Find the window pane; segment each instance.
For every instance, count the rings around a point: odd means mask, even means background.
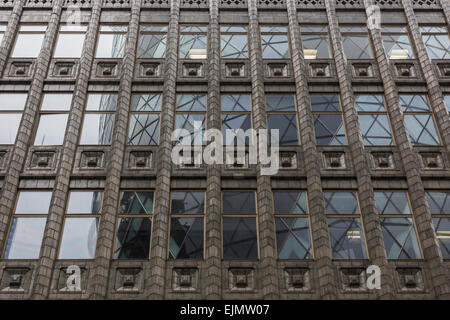
[[[278,191],[274,192],[273,191],[274,211],[277,214],[308,214],[306,196],[306,192],[296,191]]]
[[[258,256],[256,226],[256,218],[223,218],[223,255],[224,259],[256,259]]]
[[[130,117],[130,121],[128,137],[128,145],[157,145],[159,138],[159,125],[160,119],[159,115],[153,114],[132,114]]]
[[[46,222],[46,218],[14,218],[12,224],[4,257],[7,259],[38,259],[39,255],[44,231]]]
[[[305,58],[311,57],[315,56],[315,58],[320,59],[326,59],[330,58],[330,53],[328,41],[328,34],[314,35],[308,35],[302,34],[301,36],[303,48],[305,50],[316,50],[313,55],[306,55],[305,53]]]
[[[393,145],[393,141],[391,133],[388,119],[387,115],[374,114],[368,115],[363,115],[359,114],[358,117],[361,131],[364,143],[364,145],[369,146],[382,146]]]
[[[430,59],[450,59],[450,40],[448,34],[444,34],[438,35],[423,35],[422,37],[428,53]]]
[[[221,107],[222,111],[235,112],[248,112],[251,110],[250,107],[250,95],[246,94],[238,94],[236,95],[222,95],[221,98]]]
[[[36,134],[34,145],[63,145],[65,135],[67,122],[68,118],[68,114],[48,114],[40,116],[39,125]]]
[[[67,211],[68,214],[96,214],[100,213],[102,205],[103,192],[97,191],[89,192],[91,191],[71,191]]]
[[[118,223],[114,256],[115,259],[148,259],[149,255],[151,232],[151,218],[120,218]]]
[[[436,231],[437,239],[439,243],[444,260],[445,259],[450,259],[450,218],[433,218],[433,223]]]
[[[18,34],[16,42],[12,54],[12,58],[37,58],[40,52],[40,51],[44,37],[44,34]]]
[[[25,93],[0,93],[0,111],[20,110],[24,110],[25,105],[28,95]]]
[[[312,257],[308,220],[307,218],[291,218],[281,217],[275,219],[276,225],[277,244],[278,256],[279,259],[311,259]]]
[[[450,214],[450,192],[426,192],[426,197],[430,208],[430,212],[433,214]]]
[[[86,35],[78,33],[79,34],[59,34],[54,54],[54,58],[80,58],[82,52],[84,40]]]
[[[199,145],[203,143],[203,139],[205,128],[205,116],[202,114],[176,114],[176,128],[181,129],[188,130],[184,133],[182,132],[175,138],[181,143],[186,144]]]
[[[341,111],[340,101],[339,100],[339,96],[337,95],[313,95],[315,94],[311,95],[311,103],[312,111],[331,111],[329,112],[337,111]]]
[[[120,214],[152,214],[153,210],[153,200],[154,194],[153,192],[133,191],[125,191],[127,192],[122,192],[121,196],[120,205]]]
[[[234,130],[243,130],[244,132],[251,128],[251,118],[250,114],[226,114],[222,116],[222,130],[224,141],[224,143],[228,145],[232,144],[243,145],[248,145],[251,141],[250,137],[246,138],[237,138],[227,139],[227,131],[230,130],[237,132]],[[233,141],[227,141],[231,139]]]
[[[254,192],[240,192],[242,191],[236,192],[227,191],[222,193],[223,205],[222,203],[223,209],[223,214],[256,214],[255,201],[255,196]]]
[[[134,94],[132,97],[132,104],[131,109],[132,111],[151,112],[160,111],[161,109],[162,99],[162,95],[160,94]]]
[[[296,114],[270,114],[267,116],[268,120],[268,129],[270,130],[275,129],[279,129],[279,145],[298,145],[297,125],[296,118]],[[269,132],[270,138],[272,133]]]
[[[141,34],[139,42],[138,54],[138,58],[164,58],[165,56],[166,42],[167,36],[164,34]]]
[[[359,210],[357,198],[355,192],[324,192],[325,206],[325,214],[359,214]]]
[[[85,114],[80,142],[81,145],[107,145],[111,143],[111,137],[113,129],[114,121],[114,114]]]
[[[24,191],[20,191],[15,211],[16,214],[47,214],[50,206],[51,196],[52,198],[52,192],[42,192]]]
[[[271,35],[263,34],[261,36],[263,59],[290,59],[290,53],[289,48],[288,39],[287,35],[277,35],[273,34]]]
[[[204,209],[204,192],[172,192],[171,197],[171,214],[203,214],[205,210]]]
[[[324,114],[318,115],[314,115],[314,120],[316,139],[316,145],[346,145],[345,129],[342,118],[341,114]]]
[[[420,259],[421,255],[412,219],[410,218],[381,218],[380,221],[382,229],[383,237],[388,259]]]
[[[95,256],[95,252],[99,219],[97,218],[66,218],[63,233],[59,255],[59,259],[93,259]]]
[[[180,40],[179,59],[207,59],[207,47],[206,43],[207,39],[205,34],[185,34],[180,36]]]
[[[405,121],[411,140],[412,146],[429,145],[440,145],[440,141],[434,124],[433,118],[431,114],[413,114],[413,115],[407,113],[404,117]]]
[[[405,192],[374,192],[377,208],[379,214],[409,214],[411,213],[407,196]]]
[[[89,93],[88,98],[86,105],[86,110],[92,111],[96,110],[97,111],[113,111],[116,109],[117,101],[117,95],[115,94],[90,94]]]
[[[235,59],[239,59],[248,58],[248,53],[247,36],[240,34],[221,34],[221,58],[225,59],[229,58]]]
[[[46,111],[69,111],[71,108],[72,99],[73,95],[71,93],[63,94],[52,94],[48,93],[44,95],[42,103],[41,110]]]
[[[328,218],[328,227],[330,235],[331,246],[333,255],[333,259],[363,259],[367,258],[363,234],[359,218]]]
[[[177,111],[206,111],[206,95],[202,94],[198,95],[186,94],[181,94],[177,96]]]
[[[430,110],[427,99],[427,95],[409,95],[401,94],[400,96],[399,94],[400,104],[403,112],[429,112]]]
[[[0,114],[0,144],[15,144],[16,137],[20,124],[21,119],[23,114],[15,113],[9,114]]]
[[[288,111],[296,111],[295,106],[294,96],[292,95],[266,95],[266,110],[269,111],[277,111],[281,112]]]
[[[369,40],[367,35],[343,35],[343,41],[344,51],[348,59],[370,59],[373,57],[371,48]]]
[[[98,38],[97,49],[96,54],[96,58],[122,58],[124,53],[124,49],[126,41],[126,34],[100,34]]]
[[[386,110],[384,106],[383,97],[380,95],[357,95],[356,98],[356,106],[358,111],[367,112],[386,112]]]
[[[444,102],[447,108],[449,113],[450,113],[450,95],[444,95]]]
[[[169,258],[174,259],[199,259],[203,258],[203,218],[172,218],[171,221],[170,244],[169,251]]]

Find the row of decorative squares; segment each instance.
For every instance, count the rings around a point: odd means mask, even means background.
[[[0,287],[0,293],[28,293],[32,280],[32,269],[25,267],[4,267]],[[144,289],[144,273],[141,267],[115,268],[113,293],[142,293]],[[59,293],[70,292],[86,292],[87,287],[88,271],[87,267],[82,267],[77,270],[72,267],[64,267],[59,269],[55,291]],[[231,292],[254,292],[258,290],[256,270],[252,268],[228,268],[227,273],[227,290]],[[310,292],[314,291],[312,272],[309,268],[284,268],[283,273],[283,287],[286,292]],[[367,285],[368,275],[365,268],[353,267],[349,268],[339,268],[338,283],[343,292],[364,292],[369,290]],[[173,268],[171,286],[172,292],[200,292],[200,281],[199,268]],[[423,292],[425,288],[424,277],[420,268],[396,268],[396,275],[399,292]],[[73,275],[79,272],[77,280]]]

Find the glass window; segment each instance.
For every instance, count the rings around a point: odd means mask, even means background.
[[[128,145],[157,145],[159,138],[160,115],[162,100],[162,94],[133,94],[132,99],[128,137]]]
[[[27,93],[0,93],[0,144],[14,144],[16,139],[17,134],[22,116],[22,111],[24,110],[27,97]]]
[[[222,126],[223,140],[225,144],[229,145],[233,144],[238,145],[248,145],[251,140],[251,137],[243,137],[237,135],[237,130],[241,130],[245,132],[252,127],[250,102],[251,96],[247,94],[235,94],[231,95],[222,95],[221,99],[222,121]],[[236,133],[236,137],[232,136],[230,132]],[[227,139],[227,130],[229,134],[229,139]]]
[[[87,26],[72,26],[68,25],[59,27],[60,28],[54,53],[54,58],[79,58],[81,57]]]
[[[223,217],[222,221],[223,243],[223,259],[256,259],[258,256],[258,246],[256,224],[256,212],[255,193],[252,191],[224,191],[222,194],[222,211]]]
[[[179,191],[171,193],[171,217],[170,234],[169,259],[199,259],[203,258],[204,229],[204,214],[205,208],[204,201],[205,193],[200,191]]]
[[[389,120],[384,104],[382,95],[356,95],[356,105],[358,112],[358,117],[364,145],[369,146],[389,146],[393,145],[393,140],[391,132]]]
[[[332,94],[311,94],[311,105],[313,113],[315,130],[316,140],[316,145],[346,145],[346,138],[345,127],[343,121],[341,107],[338,95]]]
[[[69,199],[65,219],[62,239],[59,254],[59,259],[93,259],[95,255],[98,227],[102,203],[103,192],[99,191],[71,191],[69,194]]]
[[[80,145],[108,145],[111,143],[111,139],[114,123],[114,113],[117,103],[117,95],[108,93],[96,94],[90,93],[88,97],[86,105],[80,141]]]
[[[385,51],[389,59],[414,59],[414,54],[410,42],[408,32],[406,27],[382,27],[381,32]]]
[[[441,249],[442,254],[444,259],[450,259],[450,191],[443,192],[437,191],[427,191],[426,196],[432,217],[433,223],[435,228],[437,239]]]
[[[40,52],[44,38],[47,26],[41,25],[31,25],[27,26],[20,26],[12,52],[11,57],[16,58],[37,58]]]
[[[301,37],[305,59],[326,59],[330,58],[329,37],[328,38],[327,26],[301,26]]]
[[[297,116],[294,95],[266,95],[266,107],[268,123],[268,130],[279,129],[279,143],[281,146],[286,145],[298,145]]]
[[[0,25],[0,43],[2,42],[4,35],[5,32],[7,27],[6,25]]]
[[[38,259],[39,255],[51,199],[53,193],[45,191],[20,191],[18,197],[9,234],[8,240],[4,255],[4,259]]]
[[[247,31],[245,27],[235,26],[221,26],[220,30],[221,32],[221,59],[243,59],[248,58],[248,50],[247,35]]]
[[[97,42],[96,58],[123,58],[126,41],[127,26],[100,26],[100,29]]]
[[[373,55],[366,27],[354,27],[342,26],[341,31],[344,49],[345,54],[348,59],[372,59]]]
[[[180,42],[179,47],[179,59],[207,59],[207,26],[181,26]]]
[[[149,191],[121,191],[119,215],[116,230],[116,237],[114,255],[114,259],[148,259],[150,247],[151,229],[154,197],[154,193]]]
[[[287,32],[287,28],[283,26],[261,26],[261,38],[263,59],[290,59],[290,53],[289,42]]]
[[[167,36],[167,26],[155,26],[141,26],[140,30],[140,34],[138,52],[137,58],[154,59],[161,59],[165,57],[166,46]]]
[[[203,137],[205,129],[206,98],[206,95],[202,94],[177,94],[176,117],[176,129],[183,129],[177,137],[178,142],[184,144],[199,145],[203,144]]]
[[[448,31],[445,26],[437,26],[433,27],[429,26],[423,26],[419,28],[422,36],[423,41],[426,47],[428,55],[430,59],[450,59],[450,40]]]
[[[367,257],[363,230],[361,223],[357,196],[355,192],[350,191],[346,192],[338,192],[331,191],[324,192],[325,206],[325,212],[327,216],[328,226],[333,257],[333,259],[366,259]]]
[[[275,219],[278,256],[279,259],[312,259],[312,251],[309,227],[308,211],[306,193],[302,191],[274,191],[273,195]]]
[[[43,98],[38,126],[34,142],[34,145],[38,145],[42,146],[47,145],[63,145],[64,140],[69,113],[66,111],[70,111],[72,96],[72,94],[56,94],[46,93]]]
[[[415,94],[411,95],[401,94],[399,96],[401,108],[404,113],[405,123],[409,133],[412,145],[415,146],[435,146],[440,145],[440,141],[428,103],[426,95]]]
[[[375,197],[377,209],[380,216],[380,220],[385,247],[388,259],[420,259],[421,255],[413,219],[411,213],[408,197],[406,192],[379,191],[374,193]]]

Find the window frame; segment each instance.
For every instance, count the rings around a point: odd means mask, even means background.
[[[283,25],[269,24],[261,24],[259,28],[260,37],[261,45],[261,49],[262,59],[265,60],[292,60],[292,55],[293,57],[291,46],[291,40],[289,35],[288,26],[284,24]],[[288,56],[284,57],[272,58],[274,57],[266,58],[264,57],[264,53],[263,38],[264,35],[271,36],[286,36],[287,42],[287,50]],[[287,31],[280,32],[282,31],[263,31],[263,28],[283,28]]]
[[[231,60],[235,59],[238,60],[242,60],[249,59],[250,50],[249,46],[248,35],[248,26],[244,25],[243,25],[242,25],[220,24],[220,59],[227,60]],[[247,50],[241,52],[245,52],[245,54],[241,53],[239,54],[241,55],[245,55],[245,57],[223,57],[222,53],[223,49],[222,45],[224,40],[221,35],[224,35],[231,36],[230,40],[234,35],[245,36],[246,40],[246,46]],[[246,32],[230,31],[222,31],[222,28],[229,28],[231,27],[235,27],[244,28]]]
[[[168,29],[168,25],[166,24],[160,24],[154,23],[156,24],[144,24],[140,25],[139,29],[137,46],[136,59],[140,59],[151,60],[161,59],[163,60],[166,58],[167,54],[167,49]],[[144,35],[151,36],[158,35],[162,36],[161,42],[162,40],[164,43],[164,52],[162,56],[163,57],[150,57],[152,58],[146,57],[142,57],[140,53],[141,46],[141,42],[143,38]],[[149,28],[156,27],[165,28],[165,31],[144,30],[142,29],[147,27],[151,27]]]
[[[280,137],[279,146],[282,147],[298,147],[301,143],[301,137],[299,129],[299,125],[300,123],[299,118],[299,114],[297,101],[295,93],[269,93],[265,92],[265,109],[267,129],[270,130],[275,128],[269,128],[269,115],[294,115],[295,122],[296,128],[296,134],[297,142],[294,144],[281,144],[281,134],[282,132],[278,127],[279,131],[279,139]],[[294,103],[294,110],[290,111],[268,110],[268,106],[267,99],[268,96],[272,97],[275,96],[292,96]],[[272,142],[271,141],[270,131],[269,132],[268,143]]]
[[[152,146],[154,147],[159,146],[160,142],[161,124],[161,119],[163,103],[163,92],[145,92],[147,93],[139,92],[132,92],[130,102],[129,110],[128,114],[127,131],[126,146],[136,147],[143,146],[148,147]],[[147,115],[145,116],[158,115],[158,127],[157,140],[155,144],[130,144],[130,136],[131,120],[133,115]],[[146,95],[150,95],[154,96],[159,95],[160,97],[160,102],[159,111],[139,111],[133,110],[133,102],[135,96],[144,96]]]

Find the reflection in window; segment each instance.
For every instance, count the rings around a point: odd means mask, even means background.
[[[444,103],[446,106],[449,113],[450,113],[450,95],[445,95],[443,96],[444,100]]]
[[[162,94],[133,94],[132,99],[128,136],[128,145],[157,145],[159,138],[160,110],[161,112]]]
[[[356,95],[356,105],[358,112],[358,117],[364,145],[369,146],[389,146],[393,145],[393,141],[388,118],[384,104],[382,95]]]
[[[108,145],[111,143],[111,139],[114,123],[114,112],[117,102],[117,94],[89,94],[86,105],[81,137],[80,140],[80,145]]]
[[[367,258],[363,228],[362,230],[357,197],[355,192],[324,192],[325,206],[325,212],[327,216],[328,226],[333,257],[335,259],[363,259]]]
[[[33,145],[45,146],[43,145],[63,145],[67,123],[72,100],[72,94],[68,94],[60,93],[56,94],[46,93],[43,99],[40,111],[40,115],[38,127]]]
[[[310,236],[306,192],[298,191],[275,191],[273,195],[275,219],[278,256],[279,259],[312,259],[312,250]]]
[[[301,37],[305,59],[326,59],[330,58],[329,38],[326,26],[301,26]]]
[[[127,26],[100,26],[100,29],[97,42],[96,58],[123,58],[126,41]]]
[[[388,259],[420,259],[421,255],[409,203],[406,192],[398,192],[384,191],[382,192],[375,192],[375,197],[377,209],[380,216],[380,220],[385,247]]]
[[[223,243],[223,259],[256,259],[258,256],[258,246],[256,226],[256,214],[255,193],[246,191],[224,191],[222,194],[222,211],[223,217],[222,221]]]
[[[179,47],[179,59],[207,59],[207,34],[206,36],[207,26],[181,26],[180,42]]]
[[[373,54],[368,36],[367,29],[364,27],[341,27],[341,31],[344,49],[345,54],[348,59],[369,59],[373,58]]]
[[[261,39],[262,47],[263,59],[290,59],[290,53],[289,42],[287,32],[287,28],[285,27],[265,26],[261,26]]]
[[[268,123],[268,130],[279,129],[279,143],[281,146],[286,145],[298,145],[297,116],[294,95],[266,95],[266,107]],[[271,134],[269,130],[269,137]]]
[[[437,26],[433,27],[427,26],[423,26],[419,28],[422,35],[423,41],[427,50],[428,55],[430,59],[450,59],[450,41],[449,34],[447,28],[443,26],[441,27]]]
[[[412,145],[415,146],[435,146],[440,145],[440,141],[428,103],[426,95],[421,95],[417,94],[411,95],[401,94],[399,96],[401,108],[404,113],[405,123],[409,133]]]
[[[178,136],[176,137],[179,142],[183,144],[200,145],[203,143],[203,136],[205,128],[206,99],[206,95],[202,94],[177,94],[176,117],[176,129],[181,129]]]
[[[345,127],[343,121],[341,107],[338,95],[322,94],[323,95],[313,94],[311,97],[311,106],[313,111],[316,140],[316,145],[346,145]]]
[[[167,36],[167,26],[141,26],[138,51],[137,58],[156,59],[160,59],[165,57],[166,44]]]
[[[436,236],[444,259],[450,259],[450,192],[427,191],[426,194],[427,201],[432,215],[432,218],[436,233]]]
[[[0,25],[0,43],[2,42],[4,35],[5,32],[7,27],[6,25]]]
[[[120,203],[119,216],[116,229],[116,237],[114,255],[114,259],[148,259],[150,247],[151,227],[152,220],[151,216],[153,212],[154,193],[147,191],[122,191],[120,199]]]
[[[24,110],[27,97],[27,93],[0,93],[0,144],[14,144],[16,139],[17,134],[22,116],[22,111]]]
[[[20,26],[12,52],[11,57],[16,58],[37,58],[40,52],[44,38],[47,26],[43,25],[23,25]]]
[[[235,26],[223,26],[220,28],[221,34],[221,59],[243,59],[248,58],[247,30],[243,27]]]
[[[383,27],[381,31],[385,51],[389,59],[413,59],[414,57],[413,51],[410,42],[408,32],[406,27]]]
[[[232,95],[222,95],[221,99],[222,121],[222,126],[223,140],[225,144],[230,145],[234,144],[237,145],[248,145],[251,140],[251,136],[247,138],[237,134],[237,130],[241,130],[245,132],[252,127],[251,122],[251,118],[250,95],[246,94],[234,94]],[[230,135],[231,131],[236,133],[236,137]],[[227,140],[227,130],[230,137]]]
[[[87,27],[79,25],[65,25],[60,27],[54,53],[54,58],[80,58],[81,56]]]
[[[99,191],[73,191],[69,193],[69,200],[66,213],[63,232],[59,254],[59,259],[94,259],[95,253],[98,227],[102,203],[103,192]]]
[[[172,192],[171,197],[171,219],[170,234],[169,257],[171,259],[203,258],[204,226],[204,192],[192,191],[180,192]]]
[[[52,193],[48,192],[21,191],[18,195],[18,199],[14,213],[7,244],[4,255],[4,259],[38,259],[40,252],[46,221],[51,201]]]

